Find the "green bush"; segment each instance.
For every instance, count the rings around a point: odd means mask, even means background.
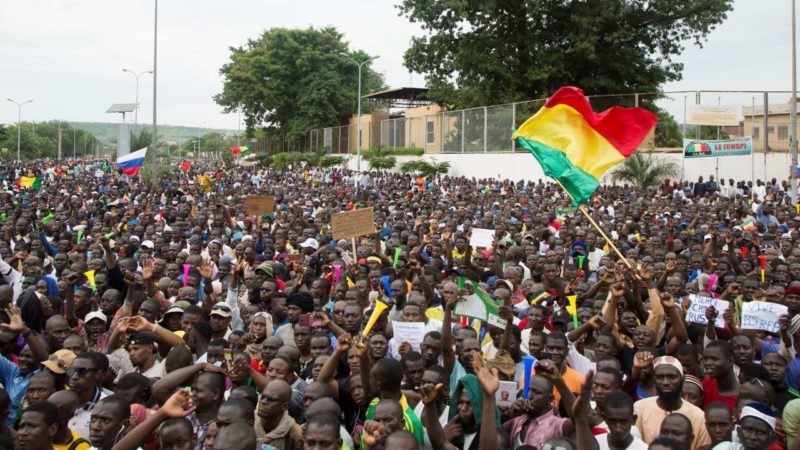
[[[396,158],[393,156],[374,156],[367,160],[367,161],[371,169],[380,170],[389,170],[394,168],[396,164]]]
[[[345,158],[341,156],[329,156],[327,155],[320,158],[318,162],[318,167],[327,168],[339,165],[344,165],[346,162]]]
[[[425,176],[435,176],[439,174],[447,174],[450,168],[450,163],[446,161],[439,163],[434,162],[432,163],[422,160],[411,160],[400,165],[400,170],[405,173],[411,173],[418,172]]]
[[[368,160],[370,156],[422,156],[424,153],[424,149],[415,147],[407,148],[387,148],[381,146],[362,151],[362,157]],[[351,153],[356,155],[356,151],[354,148]]]
[[[301,161],[308,161],[310,153],[294,152],[284,152],[273,155],[272,162],[275,168],[282,169],[288,168],[289,165],[297,166]]]

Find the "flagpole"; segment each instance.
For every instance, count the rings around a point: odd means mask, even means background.
[[[589,221],[596,230],[620,258],[625,264],[629,269],[634,269],[630,263],[603,230],[595,221],[586,210],[585,205],[579,205],[578,208]],[[562,188],[573,201],[574,203],[574,199],[566,188],[556,179],[554,179]]]

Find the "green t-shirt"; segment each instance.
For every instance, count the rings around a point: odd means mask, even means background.
[[[403,410],[403,416],[405,425],[404,430],[413,434],[421,448],[425,445],[424,440],[424,431],[420,420],[414,412],[412,408],[410,408],[404,395],[403,394],[399,402]],[[372,420],[374,416],[376,407],[381,399],[377,397],[370,402],[365,416],[366,420]],[[365,447],[362,436],[361,447]]]

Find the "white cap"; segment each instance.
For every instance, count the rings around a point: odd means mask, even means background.
[[[85,316],[84,323],[88,323],[90,321],[94,319],[99,319],[103,321],[105,323],[107,323],[107,318],[104,313],[100,310],[96,310],[98,311],[93,311],[91,312]]]
[[[153,241],[149,240],[144,240],[146,241],[141,242],[140,246],[142,247],[146,247],[152,249],[154,248],[154,244]]]
[[[316,239],[312,238],[307,238],[304,242],[300,244],[300,247],[306,248],[310,247],[314,249],[315,250],[319,249],[319,243]]]

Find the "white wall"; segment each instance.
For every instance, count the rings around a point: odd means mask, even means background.
[[[536,180],[546,178],[540,166],[533,156],[527,153],[496,153],[492,154],[427,154],[420,157],[412,156],[397,156],[397,168],[404,162],[417,159],[440,162],[449,161],[451,165],[450,175],[481,178],[493,177],[502,179],[523,180]],[[754,176],[755,179],[764,179],[764,155],[759,153],[752,156],[738,156],[719,158],[705,158],[683,161],[684,179],[695,181],[700,175],[707,179],[709,175],[717,175],[716,165],[719,160],[718,178],[748,181]],[[766,166],[767,179],[775,178],[779,180],[788,178],[791,159],[789,153],[768,153]],[[674,159],[678,164],[682,163],[681,153],[669,153],[661,156]],[[356,156],[352,155],[349,162],[349,168],[354,170],[356,166]],[[362,161],[362,169],[368,169],[367,161]]]

